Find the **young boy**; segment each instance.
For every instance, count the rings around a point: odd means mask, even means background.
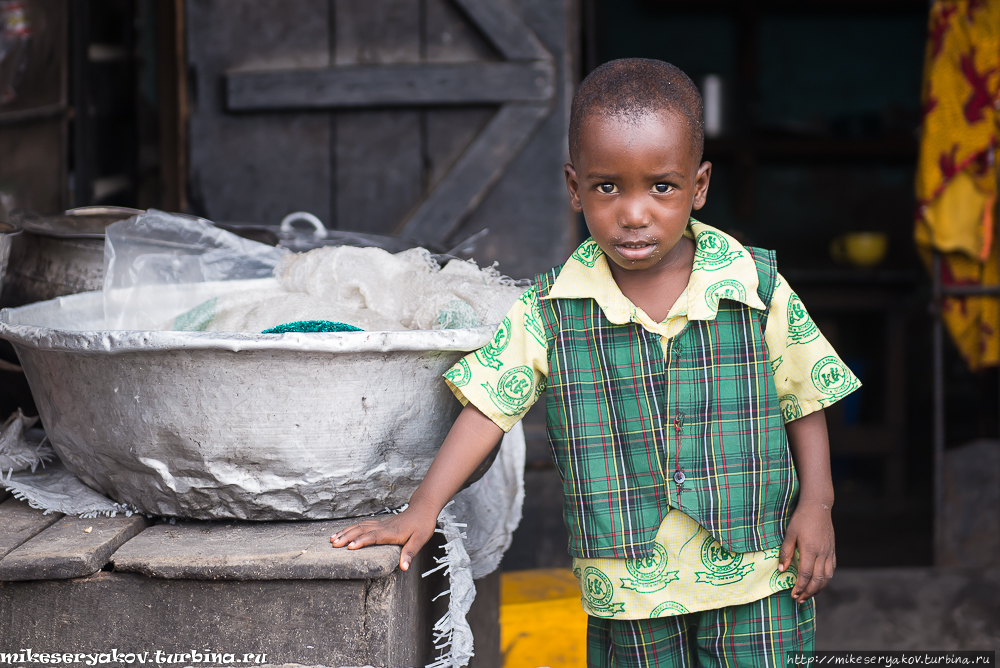
[[[712,164],[702,161],[703,138],[701,96],[686,74],[660,60],[626,59],[604,64],[586,78],[573,99],[565,176],[573,209],[582,211],[591,235],[562,266],[538,277],[506,317],[492,343],[460,361],[445,377],[465,406],[406,511],[387,520],[363,522],[332,537],[333,545],[403,544],[400,566],[404,570],[433,533],[437,514],[489,452],[547,387],[547,431],[564,489],[564,520],[588,618],[588,665],[782,666],[785,652],[813,649],[813,597],[834,573],[833,494],[824,409],[860,385],[836,355],[776,269],[772,252],[742,246],[726,234],[689,218],[705,204]]]

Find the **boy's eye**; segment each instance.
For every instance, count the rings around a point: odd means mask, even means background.
[[[604,183],[598,186],[599,193],[608,194],[613,194],[616,190],[615,185],[610,183]]]
[[[673,188],[669,184],[663,183],[658,183],[654,185],[654,191],[661,194],[670,192]]]

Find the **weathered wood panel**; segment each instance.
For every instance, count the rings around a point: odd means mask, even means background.
[[[314,579],[365,579],[382,578],[398,570],[399,546],[376,546],[356,551],[333,548],[328,539],[336,531],[351,524],[351,520],[314,522],[185,522],[174,525],[163,524],[150,528],[128,542],[115,553],[113,560],[116,571],[136,572],[153,577],[173,579],[228,579],[243,580]]]
[[[229,68],[296,67],[327,67],[330,63],[329,6],[327,0],[188,0],[186,4],[187,56],[192,97],[190,101],[189,142],[190,167],[189,196],[193,210],[214,220],[277,224],[284,215],[295,210],[309,210],[325,221],[330,219],[331,149],[330,118],[325,114],[226,114],[222,77]]]
[[[467,106],[461,108],[429,109],[423,112],[425,137],[425,193],[436,187],[445,175],[497,111],[497,106]],[[449,0],[425,0],[425,56],[428,63],[488,62],[500,60],[502,56],[467,17],[459,7]]]
[[[435,187],[496,113],[496,108],[473,108],[429,110],[424,113],[424,130],[426,134],[426,178],[428,191]]]
[[[570,251],[571,218],[562,167],[568,158],[567,141],[569,103],[574,83],[573,56],[567,25],[571,6],[570,0],[512,0],[512,5],[547,50],[554,56],[558,83],[551,113],[544,119],[519,154],[508,164],[502,176],[452,235],[452,239],[461,239],[487,227],[491,233],[477,245],[476,258],[482,263],[499,261],[501,271],[516,277],[526,277],[565,261]]]
[[[425,0],[424,35],[424,54],[427,62],[476,62],[501,60],[502,56],[484,37],[481,32],[451,0]]]
[[[65,208],[66,196],[66,122],[61,118],[47,120],[18,122],[0,125],[0,189],[12,195],[16,206],[28,208],[46,213],[56,213]]]
[[[506,0],[454,0],[507,60],[533,60],[551,58],[550,53],[534,33],[531,26],[526,23],[516,9]],[[532,4],[539,5],[556,3],[544,3],[536,1]]]
[[[336,170],[336,228],[380,234],[391,234],[402,217],[420,200],[423,190],[423,162],[420,113],[415,111],[377,111],[337,113]]]
[[[282,109],[331,109],[355,107],[502,103],[508,101],[547,101],[553,94],[553,74],[551,65],[545,60],[523,63],[502,62],[490,63],[404,64],[376,67],[366,66],[260,72],[230,72],[227,76],[227,108],[231,111],[260,111]]]
[[[155,663],[154,652],[176,653],[198,651],[239,652],[234,658],[244,662],[244,654],[267,654],[262,663],[343,666],[423,666],[430,657],[431,619],[423,613],[432,594],[421,581],[419,563],[415,569],[377,580],[296,580],[240,581],[166,580],[128,573],[102,571],[86,578],[24,582],[0,582],[0,634],[6,651],[31,647],[35,653],[68,651],[89,653],[150,651],[146,663]],[[207,659],[197,663],[190,657],[173,660],[180,665],[218,665],[224,662]]]
[[[570,0],[379,0],[360,4],[351,0],[327,0],[321,12],[318,0],[286,0],[279,11],[273,2],[253,3],[254,9],[231,8],[228,1],[187,0],[200,14],[188,16],[190,61],[195,65],[199,98],[215,95],[208,108],[200,98],[193,116],[209,115],[220,131],[192,137],[192,148],[205,141],[201,156],[214,156],[207,162],[192,156],[192,192],[201,212],[217,219],[271,222],[292,209],[309,209],[334,227],[376,233],[420,230],[425,240],[448,244],[490,226],[491,234],[475,253],[481,262],[501,261],[501,269],[513,275],[526,275],[565,260],[570,225],[562,176],[572,65],[568,40]],[[547,99],[546,111],[500,137],[475,137],[504,125],[517,110],[493,116],[480,100],[521,99],[525,91],[488,78],[498,74],[522,76],[530,68],[555,74],[517,83]],[[250,128],[257,119],[271,119],[256,126],[262,137],[243,136],[222,126]],[[266,105],[306,107],[314,111],[250,111]],[[230,109],[223,108],[226,72],[230,77]],[[332,113],[319,110],[346,105],[375,105]],[[453,101],[455,109],[409,107]],[[469,171],[468,165],[485,154],[489,162]],[[295,30],[306,30],[308,40],[294,37]],[[407,104],[407,109],[385,109],[388,104]],[[483,151],[488,138],[498,151]],[[280,163],[285,173],[275,178],[273,172]],[[345,72],[316,70],[344,66]],[[309,69],[304,73],[287,73],[288,69]]]
[[[371,110],[366,112],[344,112],[336,116],[336,166],[334,186],[336,193],[336,228],[390,235],[400,219],[421,199],[424,183],[420,111]],[[421,59],[420,18],[420,2],[416,0],[376,0],[360,3],[350,0],[335,0],[335,62],[337,66],[416,63]]]
[[[362,3],[352,0],[334,0],[335,50],[335,65],[404,63],[418,61],[420,57],[420,0],[368,0]]]
[[[121,515],[112,518],[104,517],[85,519],[74,517],[64,517],[0,559],[0,581],[15,581],[74,578],[93,574],[106,565],[112,553],[128,540],[138,534],[151,523],[142,515],[128,517]]]
[[[62,518],[61,514],[56,513],[48,515],[44,515],[43,511],[31,508],[26,502],[12,498],[0,503],[0,558],[5,556],[19,546]]]
[[[400,230],[402,235],[411,238],[446,242],[471,212],[477,207],[491,187],[499,180],[507,166],[528,141],[536,126],[548,113],[547,105],[510,103],[502,107],[475,139]]]
[[[473,633],[475,654],[469,668],[501,668],[503,664],[502,649],[500,645],[499,624],[501,581],[501,572],[497,570],[475,582],[476,596],[467,618]]]

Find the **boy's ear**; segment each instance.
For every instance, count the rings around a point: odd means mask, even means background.
[[[569,162],[564,165],[564,172],[571,206],[575,212],[582,212],[582,204],[579,189],[579,184],[574,166]]]
[[[704,161],[700,166],[696,175],[695,186],[695,192],[692,207],[695,211],[701,209],[704,205],[707,199],[707,193],[710,180],[712,165],[709,161]]]

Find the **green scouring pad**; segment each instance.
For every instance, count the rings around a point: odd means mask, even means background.
[[[328,332],[349,332],[364,331],[361,329],[351,325],[339,322],[316,320],[310,320],[306,321],[299,321],[283,324],[277,326],[263,331],[262,334],[280,334],[292,332],[319,333]]]

